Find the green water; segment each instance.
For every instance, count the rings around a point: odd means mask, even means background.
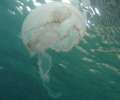
[[[74,47],[68,52],[56,52],[52,50],[46,51],[51,55],[52,59],[52,63],[53,65],[50,72],[50,79],[49,86],[55,91],[63,94],[55,100],[120,100],[120,13],[120,0],[91,0],[91,5],[93,9],[98,8],[100,12],[100,16],[96,14],[91,18],[88,14],[88,18],[95,26],[89,25],[90,28],[87,27],[87,34],[82,41],[78,42],[80,43]],[[48,94],[48,90],[43,86],[42,80],[40,77],[39,69],[37,63],[38,60],[37,55],[31,57],[24,45],[20,37],[21,27],[23,22],[25,18],[29,13],[26,7],[27,5],[32,9],[36,8],[31,0],[15,0],[0,0],[0,100],[54,100],[54,98]],[[44,0],[37,0],[41,3],[45,3]],[[24,7],[22,11],[19,10],[20,6]],[[21,1],[24,5],[20,4]]]

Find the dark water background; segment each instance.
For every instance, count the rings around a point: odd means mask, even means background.
[[[50,72],[50,82],[49,84],[52,89],[57,92],[61,92],[63,94],[55,100],[120,100],[120,0],[91,0],[91,5],[93,9],[98,8],[101,15],[96,14],[91,18],[88,13],[88,18],[91,22],[89,25],[90,28],[87,27],[87,33],[88,33],[80,43],[68,52],[60,52],[58,53],[49,49],[48,52],[52,57],[53,66]],[[54,98],[49,95],[47,89],[43,85],[41,77],[40,79],[39,69],[37,63],[37,55],[33,57],[30,56],[27,50],[23,44],[22,40],[20,37],[21,27],[23,22],[25,18],[29,13],[26,7],[27,5],[32,9],[36,8],[35,7],[32,0],[0,0],[0,100],[54,100]],[[37,1],[41,3],[45,3],[45,0]],[[22,6],[24,10],[20,10],[20,6]],[[91,24],[94,23],[94,26]]]

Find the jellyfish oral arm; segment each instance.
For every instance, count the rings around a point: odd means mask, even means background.
[[[49,82],[49,72],[52,66],[51,56],[49,54],[45,53],[44,54],[38,53],[38,64],[40,71],[41,79],[42,77],[43,81],[47,82],[48,84]]]

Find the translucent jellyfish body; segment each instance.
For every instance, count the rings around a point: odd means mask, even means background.
[[[86,29],[86,25],[85,20],[82,13],[76,7],[71,4],[59,2],[51,2],[53,3],[44,4],[34,9],[26,18],[23,23],[22,30],[22,39],[31,56],[34,56],[37,52],[38,54],[38,63],[40,71],[41,77],[42,78],[44,82],[49,83],[49,72],[51,68],[52,64],[52,61],[50,55],[45,52],[47,48],[48,49],[51,49],[56,51],[57,52],[61,52],[59,51],[65,52],[69,51],[74,45],[78,44],[78,42],[82,39],[85,34]],[[55,95],[54,93],[51,95]]]

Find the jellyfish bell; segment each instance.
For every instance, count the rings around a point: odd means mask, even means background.
[[[46,48],[50,48],[55,50],[58,51],[67,51],[71,49],[74,45],[75,43],[76,45],[79,41],[85,34],[86,29],[85,20],[81,12],[75,7],[71,4],[65,3],[55,2],[51,2],[53,3],[43,4],[43,5],[38,7],[28,15],[23,24],[22,31],[22,38],[25,45],[29,51],[32,56],[33,54],[32,50],[33,51],[35,52],[39,51],[43,52]]]
[[[49,83],[49,72],[51,68],[52,64],[51,58],[49,54],[46,53],[46,49],[51,49],[56,51],[57,52],[66,52],[68,51],[82,39],[85,34],[86,29],[86,25],[84,17],[82,13],[73,5],[69,3],[56,2],[52,2],[50,3],[44,4],[34,9],[26,18],[23,23],[22,28],[22,39],[31,56],[34,56],[37,52],[38,54],[38,63],[40,71],[41,77],[42,78],[44,82]]]

